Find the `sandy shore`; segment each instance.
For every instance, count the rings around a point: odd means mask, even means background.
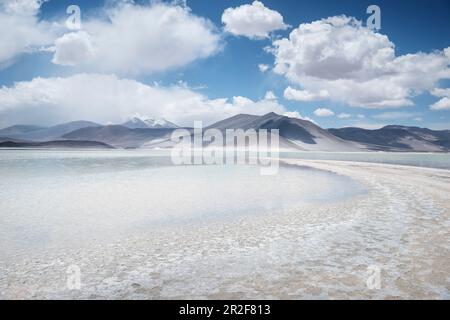
[[[288,164],[302,165],[349,176],[366,186],[368,192],[348,200],[317,205],[304,205],[279,211],[269,215],[244,217],[232,223],[209,223],[195,227],[170,228],[156,232],[147,238],[130,238],[125,241],[97,244],[82,249],[36,256],[10,264],[0,263],[0,298],[64,298],[189,299],[360,299],[367,298],[390,299],[450,299],[450,171],[443,170],[352,162],[287,160]],[[80,266],[82,287],[80,291],[66,289],[67,267],[73,264]],[[380,288],[369,288],[366,283],[371,274],[368,270],[380,270]]]

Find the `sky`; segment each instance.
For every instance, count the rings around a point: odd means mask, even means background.
[[[262,114],[273,112],[312,121],[325,128],[355,126],[373,129],[390,124],[397,124],[450,130],[450,0],[409,1],[317,0],[313,1],[283,0],[242,1],[238,0],[135,1],[127,0],[1,0],[0,5],[0,127],[19,124],[52,125],[66,121],[89,120],[104,124],[124,122],[132,116],[163,118],[183,126],[192,126],[194,121],[202,120],[205,125],[239,113]],[[380,10],[379,30],[366,20],[373,14],[366,11],[370,5],[377,5]],[[79,20],[76,12],[67,9],[74,4],[80,9]]]

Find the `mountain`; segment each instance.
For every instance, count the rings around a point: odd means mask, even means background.
[[[0,137],[0,142],[26,142],[26,141],[18,139],[11,138],[5,137]]]
[[[260,130],[265,129],[278,129],[280,136],[280,149],[286,149],[308,151],[394,151],[443,152],[450,151],[450,130],[432,130],[424,128],[390,125],[377,130],[370,130],[358,128],[324,129],[309,121],[296,118],[292,118],[274,113],[269,113],[263,116],[244,114],[240,114],[220,121],[203,129],[217,129],[225,133],[226,129]],[[106,147],[123,148],[171,148],[176,144],[170,140],[172,132],[178,127],[174,124],[164,120],[136,117],[122,125],[108,125],[104,126],[88,121],[75,121],[47,128],[33,126],[19,125],[10,127],[0,130],[0,146],[33,146],[38,147],[59,146],[63,147],[76,145],[81,147],[99,143]],[[186,128],[188,134],[192,134],[192,128]],[[64,144],[61,140],[67,140]]]
[[[424,128],[390,125],[379,129],[373,130],[358,128],[353,128],[329,129],[328,131],[334,135],[343,139],[364,144],[371,150],[396,151],[438,152],[447,151],[450,149],[450,130],[437,131]]]
[[[44,129],[46,128],[32,125],[15,125],[0,130],[0,136],[3,137],[13,136],[17,135],[24,134],[35,131]]]
[[[425,128],[415,127],[399,126],[395,126],[391,125],[384,128],[389,128],[393,129],[393,128],[406,130],[413,134],[418,136],[423,139],[450,150],[450,130],[433,130]]]
[[[100,125],[96,123],[88,121],[75,121],[61,124],[46,128],[38,128],[34,130],[24,130],[22,128],[22,132],[18,132],[17,128],[15,130],[14,127],[30,127],[32,126],[15,126],[7,128],[0,130],[0,136],[5,137],[30,141],[44,141],[57,140],[63,136],[63,135],[78,129],[89,127],[99,127]],[[1,132],[5,130],[11,133],[5,134]]]
[[[169,138],[174,129],[165,128],[143,129],[132,129],[119,125],[110,125],[106,126],[82,128],[61,136],[65,139],[78,140],[99,141],[118,148],[137,148],[145,146],[150,147],[153,144],[158,144],[171,139]]]
[[[112,149],[113,147],[104,143],[92,141],[81,141],[61,140],[56,141],[36,142],[26,142],[4,141],[0,141],[0,148],[85,148],[106,149]]]
[[[173,129],[178,127],[177,125],[162,118],[160,119],[145,117],[134,116],[128,121],[121,125],[130,129],[138,129],[159,128],[157,129],[165,128],[169,128]]]
[[[280,147],[284,149],[305,150],[336,151],[358,151],[365,147],[354,142],[346,141],[339,138],[327,131],[308,121],[284,116],[273,113],[262,116],[242,114],[217,122],[203,130],[214,128],[225,132],[226,129],[241,129],[245,130],[252,129],[258,131],[262,129],[279,129],[280,135]],[[65,139],[97,141],[105,143],[118,148],[171,148],[175,143],[169,140],[175,128],[158,128],[132,129],[122,125],[108,125],[110,126],[82,128],[61,136]]]
[[[223,131],[227,129],[235,129],[242,128],[240,129],[248,128],[249,125],[253,122],[260,118],[260,116],[247,114],[239,114],[226,119],[225,119],[207,127],[206,129],[213,128],[219,129],[219,130]]]
[[[335,136],[326,130],[309,121],[296,118],[291,118],[273,113],[260,116],[242,114],[217,122],[207,128],[215,128],[220,130],[231,129],[245,129],[243,130],[253,129],[257,131],[261,129],[278,129],[280,137],[280,146],[299,150],[312,151],[355,151],[360,150],[365,147],[354,142],[347,141]]]

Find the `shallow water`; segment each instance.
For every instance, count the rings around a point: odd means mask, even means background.
[[[224,219],[238,219],[243,216],[265,214],[284,210],[294,206],[342,200],[363,192],[363,188],[349,178],[322,171],[296,167],[281,167],[278,174],[273,176],[261,176],[258,166],[172,166],[170,158],[158,152],[122,151],[60,151],[28,150],[24,151],[10,150],[0,152],[0,257],[19,256],[39,251],[84,245],[91,242],[106,242],[112,238],[117,239],[139,234],[145,235],[160,227],[202,223]]]
[[[279,155],[283,158],[294,159],[323,160],[354,161],[359,162],[364,162],[379,163],[425,167],[444,169],[450,169],[450,153],[415,153],[385,152],[311,152],[283,152]]]
[[[290,299],[433,298],[448,299],[450,295],[449,268],[449,213],[447,197],[450,171],[320,162],[308,164],[318,169],[284,166],[276,176],[261,176],[257,166],[201,166],[173,167],[165,152],[133,151],[91,151],[9,150],[0,154],[0,299],[62,299]],[[67,271],[75,265],[81,272],[81,290],[73,290],[66,285],[70,275]],[[373,290],[367,285],[369,267],[381,270],[381,288]]]

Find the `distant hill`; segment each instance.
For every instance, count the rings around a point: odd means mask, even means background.
[[[47,141],[56,140],[62,137],[63,135],[78,129],[89,127],[99,127],[100,125],[96,123],[88,121],[75,121],[61,124],[46,128],[34,127],[37,129],[31,128],[34,126],[15,126],[0,130],[0,136],[5,137],[24,140],[31,141]],[[5,133],[9,131],[9,134]]]
[[[19,139],[10,138],[6,137],[0,137],[0,142],[26,142],[26,141]]]
[[[15,125],[0,130],[0,136],[3,137],[11,137],[36,131],[46,129],[45,127],[41,127],[32,125]]]
[[[108,125],[110,126],[82,128],[69,133],[62,136],[63,139],[97,141],[109,144],[118,148],[137,148],[141,147],[145,144],[151,144],[152,142],[159,143],[170,139],[170,136],[174,129],[132,129],[119,125]]]
[[[359,128],[353,128],[329,129],[328,131],[334,135],[346,140],[365,144],[370,150],[397,151],[439,152],[450,150],[450,130],[437,131],[424,128],[391,125],[375,130],[371,130]]]
[[[26,142],[4,141],[0,142],[0,148],[86,148],[107,149],[112,149],[113,147],[104,143],[92,141],[82,141],[62,140],[57,141],[37,142]]]

